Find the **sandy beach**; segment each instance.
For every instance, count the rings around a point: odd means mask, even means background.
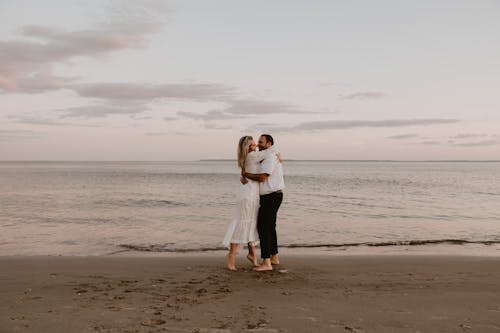
[[[197,256],[149,257],[0,257],[0,332],[221,332],[500,332],[500,258],[496,257],[375,255],[367,256],[301,255],[283,256],[281,265],[272,272],[254,273],[241,255],[238,259],[240,268],[236,273],[225,270],[223,254]]]

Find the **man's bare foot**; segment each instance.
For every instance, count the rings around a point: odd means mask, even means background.
[[[267,264],[263,263],[264,264],[259,265],[256,267],[254,267],[254,271],[272,271],[273,269],[272,265],[271,264]]]
[[[273,269],[271,262],[269,258],[265,258],[262,263],[258,266],[253,269],[256,271],[272,271]]]
[[[251,262],[254,267],[255,267],[259,266],[257,260],[257,258],[256,257],[249,254],[247,255],[247,259]]]
[[[274,265],[278,265],[280,264],[279,259],[277,253],[276,255],[272,255],[271,258],[271,264]]]
[[[227,258],[227,268],[231,271],[236,271],[237,269],[235,265],[235,254],[228,253]]]

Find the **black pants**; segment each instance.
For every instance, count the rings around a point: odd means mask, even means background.
[[[277,213],[283,199],[283,192],[274,192],[269,194],[260,196],[260,205],[257,224],[258,232],[260,240],[261,258],[265,259],[270,258],[270,256],[278,253],[276,227]]]

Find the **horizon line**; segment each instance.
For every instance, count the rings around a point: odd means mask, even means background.
[[[483,160],[453,159],[436,160],[429,159],[425,160],[408,160],[386,159],[286,159],[283,161],[296,162],[500,162],[500,160]],[[193,160],[0,160],[0,163],[9,162],[7,163],[18,162],[235,162],[237,159],[197,159]]]

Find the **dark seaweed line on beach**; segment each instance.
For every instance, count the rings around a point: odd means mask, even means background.
[[[500,244],[500,240],[493,240],[479,241],[456,239],[438,239],[436,240],[418,240],[400,241],[378,242],[341,243],[337,244],[289,244],[279,245],[283,248],[334,248],[349,247],[368,246],[373,247],[396,246],[418,246],[427,245],[446,244],[457,245],[474,244],[489,245]],[[114,252],[111,254],[128,251],[151,252],[168,252],[175,253],[198,252],[217,251],[226,250],[226,247],[211,247],[189,248],[170,248],[164,245],[144,245],[121,244],[118,246],[124,250]]]

